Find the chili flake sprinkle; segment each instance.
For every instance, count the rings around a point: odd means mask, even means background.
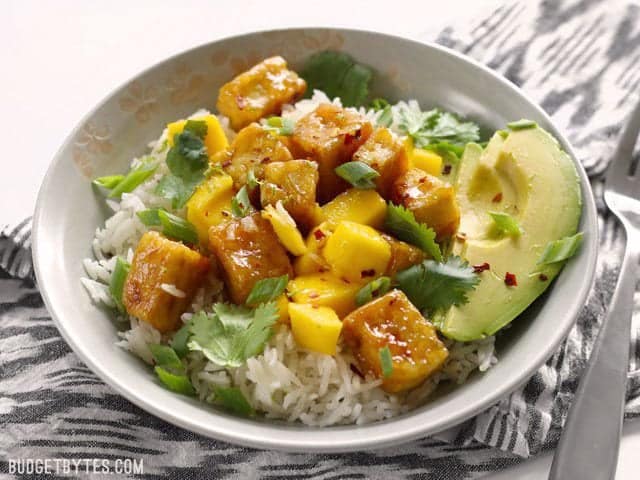
[[[445,165],[444,165],[442,173],[444,175],[448,175],[450,174],[452,169],[452,165],[451,164],[447,164]]]
[[[476,265],[473,266],[474,272],[476,273],[480,273],[482,272],[490,269],[490,265],[488,262],[484,262],[484,263]]]
[[[538,275],[538,277],[540,281],[546,282],[548,280],[548,276],[542,273]]]
[[[507,286],[517,286],[517,282],[516,275],[509,272],[506,272],[504,281]]]
[[[502,201],[503,197],[503,196],[502,192],[498,192],[492,199],[493,204],[494,203],[498,203]]]

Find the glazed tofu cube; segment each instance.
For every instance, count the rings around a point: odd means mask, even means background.
[[[235,188],[239,190],[247,181],[247,176],[252,169],[257,178],[262,178],[265,165],[271,162],[286,162],[293,159],[290,152],[280,138],[254,122],[240,131],[228,149],[215,159],[233,179]]]
[[[316,218],[316,190],[318,182],[318,169],[316,163],[308,160],[291,160],[287,162],[277,162],[269,163],[264,166],[264,181],[260,187],[261,201],[262,206],[274,205],[279,201],[303,230],[307,231],[314,226]]]
[[[295,73],[287,68],[287,62],[281,57],[277,56],[266,59],[221,87],[217,103],[217,108],[220,113],[228,117],[233,128],[238,130],[268,115],[279,114],[283,105],[294,101],[303,94],[306,88],[306,82]]]
[[[417,221],[424,223],[433,228],[439,239],[453,235],[459,226],[460,214],[455,195],[455,190],[450,184],[417,168],[412,168],[395,181],[392,196],[392,202],[403,206],[412,211]]]
[[[209,244],[211,249],[215,254],[224,272],[226,282],[232,301],[237,304],[243,304],[257,281],[267,278],[281,276],[287,274],[292,277],[292,269],[290,261],[284,248],[279,241],[269,221],[261,217],[260,213],[254,213],[246,217],[233,219],[213,227],[209,231]]]
[[[351,313],[343,319],[342,337],[354,355],[361,373],[383,379],[383,390],[392,393],[403,391],[416,387],[431,375],[441,368],[448,355],[448,350],[438,337],[434,326],[424,318],[401,291],[393,290],[385,295],[366,304]],[[392,373],[384,378],[381,364],[380,351],[385,346],[389,348],[392,358]]]
[[[317,161],[319,169],[319,187],[318,192],[320,203],[325,203],[349,187],[349,183],[338,177],[334,170],[337,166],[351,160],[354,153],[367,139],[372,131],[372,125],[361,115],[353,109],[346,109],[330,104],[321,104],[316,109],[299,120],[296,124],[292,138],[293,149],[299,158],[305,157]]]
[[[203,284],[210,265],[208,258],[178,242],[168,240],[155,231],[149,231],[143,235],[137,246],[129,273],[126,279],[123,291],[123,303],[128,313],[150,324],[162,333],[170,332],[181,325],[180,316],[188,307],[198,288]]]
[[[426,259],[425,253],[420,249],[414,246],[394,238],[388,235],[383,235],[384,239],[388,242],[391,248],[391,256],[385,274],[386,276],[393,277],[400,271],[408,268],[421,262]]]
[[[376,180],[377,189],[384,198],[390,198],[393,185],[396,179],[408,170],[408,158],[404,143],[400,140],[387,128],[377,128],[367,140],[354,154],[353,160],[363,162],[378,172],[380,176]]]

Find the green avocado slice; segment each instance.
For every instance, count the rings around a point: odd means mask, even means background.
[[[458,307],[454,306],[434,319],[443,334],[450,338],[461,341],[470,341],[494,334],[509,323],[529,306],[549,285],[562,268],[564,262],[548,265],[536,265],[547,243],[576,233],[581,213],[581,192],[578,175],[571,159],[551,135],[539,127],[510,132],[505,138],[499,134],[494,135],[484,150],[477,144],[469,144],[464,152],[457,179],[457,197],[461,213],[459,233],[452,245],[452,253],[463,257],[476,267],[488,263],[490,268],[480,273],[481,282],[469,296],[469,302]],[[507,213],[517,220],[523,232],[520,236],[503,236],[496,231],[489,211],[497,211]],[[516,286],[509,286],[505,280],[507,274],[515,275]]]

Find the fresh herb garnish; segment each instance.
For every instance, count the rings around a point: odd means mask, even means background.
[[[393,361],[391,353],[387,344],[385,347],[380,348],[379,353],[381,368],[383,377],[386,378],[392,375],[393,371]]]
[[[202,120],[197,120],[189,119],[185,124],[183,128],[183,132],[186,131],[193,133],[197,137],[204,140],[208,132],[208,126],[206,121]]]
[[[246,216],[252,212],[253,208],[250,202],[248,194],[248,190],[246,185],[244,185],[231,200],[231,208],[232,214],[236,217],[242,217]]]
[[[117,257],[115,267],[110,279],[109,290],[112,298],[117,308],[121,313],[125,313],[125,308],[122,299],[124,284],[130,269],[130,265],[127,261],[120,257]]]
[[[228,304],[218,303],[213,306],[213,313],[198,312],[192,319],[191,332],[188,348],[193,351],[201,351],[210,361],[221,366],[236,367],[241,365],[248,359],[262,352],[267,341],[272,333],[272,327],[278,318],[277,305],[273,302],[260,305],[254,309]]]
[[[189,350],[187,344],[190,336],[191,320],[190,320],[182,326],[175,334],[172,339],[170,345],[179,357],[182,358],[188,354]]]
[[[195,395],[195,391],[186,373],[186,370],[182,362],[174,350],[169,346],[157,344],[149,344],[148,346],[154,358],[156,365],[154,369],[160,380],[169,390],[186,395]]]
[[[137,215],[144,225],[149,226],[161,226],[160,219],[158,213],[160,209],[158,208],[153,208],[137,212],[136,216]]]
[[[388,202],[387,211],[385,222],[385,230],[401,240],[419,247],[437,261],[442,261],[442,254],[439,245],[435,242],[436,235],[434,230],[421,223],[417,222],[413,213],[402,206],[398,206]]]
[[[248,172],[247,177],[247,179],[246,184],[249,189],[252,190],[258,187],[261,183],[261,181],[257,179],[257,178],[253,169],[252,169]]]
[[[427,260],[400,272],[396,276],[399,287],[419,310],[430,312],[440,309],[445,309],[453,305],[461,305],[467,302],[467,292],[475,288],[480,280],[472,267],[458,256],[451,256],[443,263]]]
[[[522,235],[522,230],[520,226],[516,220],[510,215],[506,213],[500,212],[488,212],[489,216],[493,219],[494,225],[498,232],[505,235],[518,236]]]
[[[295,123],[292,119],[275,116],[267,118],[265,128],[270,131],[278,135],[285,136],[290,136],[293,134]]]
[[[158,165],[157,162],[149,161],[142,161],[138,166],[130,170],[112,189],[108,196],[112,198],[120,197],[124,193],[128,193],[132,191],[152,175],[155,171]]]
[[[563,261],[569,259],[577,253],[583,241],[583,232],[576,233],[577,234],[554,241],[548,243],[545,248],[537,264],[550,264]]]
[[[355,300],[357,306],[361,306],[386,293],[391,289],[391,279],[388,277],[380,277],[370,282],[359,290],[356,295]]]
[[[385,109],[390,106],[390,104],[386,99],[382,98],[374,98],[370,103],[370,108],[374,110],[375,111],[379,111]]]
[[[520,120],[508,123],[507,126],[510,130],[515,131],[533,128],[537,128],[537,123],[534,121],[526,119],[522,119]]]
[[[260,304],[276,300],[284,291],[290,278],[286,274],[282,276],[262,279],[255,284],[247,298],[245,303],[249,306],[256,306]]]
[[[315,89],[323,91],[330,98],[340,97],[343,106],[364,106],[369,93],[369,86],[372,76],[372,71],[368,68],[355,62],[350,56],[343,53],[332,51],[324,51],[310,56],[300,74],[307,83],[307,96],[311,96]]]
[[[255,412],[253,408],[239,389],[235,387],[230,387],[214,386],[213,389],[217,402],[224,408],[236,414],[243,416],[251,416],[255,414]]]
[[[198,240],[197,232],[194,226],[186,220],[178,216],[172,214],[161,208],[155,208],[138,212],[137,215],[146,226],[157,226],[162,227],[162,233],[166,236],[172,239],[181,241],[192,244],[196,244]]]
[[[356,188],[361,189],[371,189],[376,187],[375,183],[373,180],[380,176],[378,172],[365,163],[360,161],[352,161],[343,164],[335,168],[335,173]]]
[[[393,122],[393,114],[391,106],[387,106],[378,113],[376,121],[377,126],[385,127],[389,127]]]
[[[98,186],[103,187],[107,189],[112,189],[125,178],[124,175],[112,175],[108,176],[99,177],[93,180],[93,183]]]

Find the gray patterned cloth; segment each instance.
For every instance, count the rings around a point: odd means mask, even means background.
[[[569,137],[592,180],[600,215],[600,257],[595,285],[574,329],[561,347],[523,387],[478,416],[447,432],[396,448],[370,452],[322,455],[288,454],[242,448],[205,438],[171,425],[137,408],[100,381],[69,349],[49,317],[33,279],[30,252],[30,220],[3,232],[0,242],[0,475],[7,473],[9,458],[142,458],[147,478],[380,478],[424,478],[445,479],[474,478],[504,468],[554,446],[613,289],[624,240],[622,233],[602,203],[602,176],[628,113],[640,96],[640,7],[617,0],[552,1],[525,0],[506,3],[485,18],[443,30],[436,41],[476,58],[519,85],[550,114]],[[633,336],[627,408],[627,417],[640,416],[640,378],[635,372],[640,362],[637,334]],[[636,296],[634,333],[640,325],[640,299]]]

